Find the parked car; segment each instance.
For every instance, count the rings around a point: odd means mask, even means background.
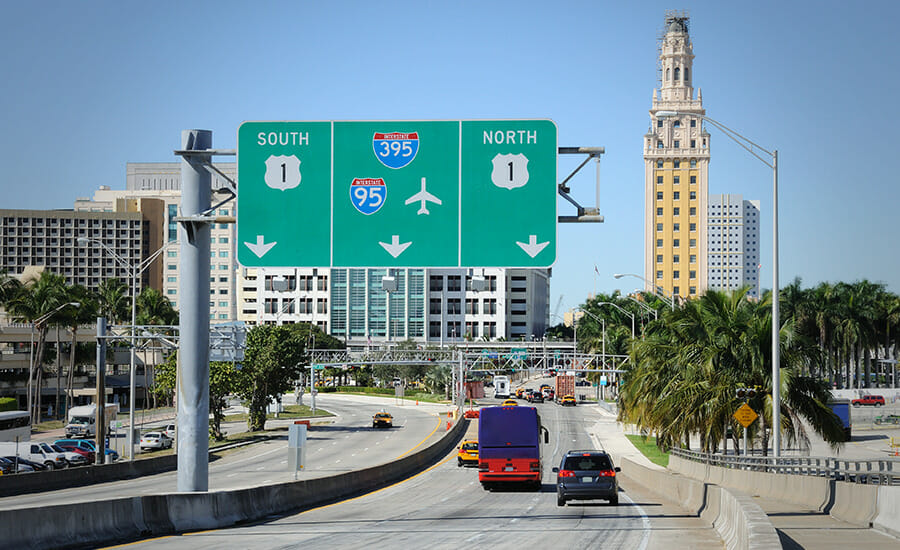
[[[13,472],[20,473],[27,473],[34,472],[35,469],[21,461],[14,461],[9,459],[5,457],[0,457],[0,463],[4,468],[4,472],[13,473]]]
[[[33,471],[44,471],[48,469],[46,465],[26,459],[12,455],[10,456],[4,456],[3,458],[15,463],[27,465],[33,469]]]
[[[42,447],[40,443],[35,441],[27,441],[18,443],[10,442],[0,442],[0,453],[4,456],[13,456],[17,455],[22,458],[41,464],[49,469],[61,469],[67,467],[68,465],[63,454],[54,451],[47,446],[46,448]]]
[[[166,449],[172,447],[172,439],[170,438],[162,432],[156,431],[152,432],[148,432],[142,435],[140,439],[140,446],[141,450],[154,449]]]
[[[885,406],[885,401],[883,395],[865,395],[860,398],[851,400],[852,406],[856,407],[861,406]]]
[[[90,460],[87,453],[85,452],[80,453],[76,451],[66,449],[57,445],[49,445],[43,442],[42,445],[47,445],[55,452],[63,454],[65,459],[70,466],[80,466],[89,464]]]
[[[613,465],[612,459],[606,452],[598,450],[585,450],[581,451],[568,451],[563,457],[559,467],[554,467],[552,471],[557,474],[557,506],[564,506],[568,500],[606,499],[613,505],[618,505],[618,484],[616,475],[621,469]]]
[[[0,475],[10,475],[15,473],[15,465],[11,462],[5,459],[0,459]]]
[[[96,453],[96,446],[94,440],[84,439],[62,439],[54,441],[54,444],[62,446],[77,446],[80,448],[91,451]],[[119,454],[114,450],[107,447],[105,450],[105,455],[110,456],[112,461],[117,461],[119,458]]]
[[[163,428],[159,428],[161,432],[174,441],[176,437],[176,425],[173,423],[167,425]]]
[[[53,444],[67,452],[73,452],[84,456],[88,464],[93,464],[96,460],[96,455],[94,451],[67,444]]]

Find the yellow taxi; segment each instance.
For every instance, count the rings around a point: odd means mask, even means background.
[[[502,402],[501,406],[517,406],[517,401],[514,399],[507,399]]]
[[[459,447],[458,452],[458,467],[466,465],[478,465],[478,444],[477,440],[464,440]]]
[[[392,428],[392,415],[383,410],[376,413],[373,417],[373,428],[377,428],[381,427]]]
[[[518,388],[515,393],[516,397],[517,398],[521,399],[524,398],[525,388]]]
[[[563,406],[576,406],[576,400],[573,395],[564,395],[560,403]]]

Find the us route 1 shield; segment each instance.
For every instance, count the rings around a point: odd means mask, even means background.
[[[547,267],[555,262],[557,251],[557,127],[551,120],[503,120],[497,121],[463,121],[461,143],[462,188],[461,193],[461,266]]]
[[[238,180],[239,184],[237,238],[238,261],[245,266],[330,266],[330,218],[327,214],[331,207],[331,122],[245,122],[238,128]]]

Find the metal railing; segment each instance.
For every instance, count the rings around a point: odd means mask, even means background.
[[[900,458],[892,458],[868,460],[849,460],[830,457],[768,457],[712,454],[678,448],[672,448],[669,454],[688,460],[722,468],[790,475],[802,475],[824,477],[837,481],[877,485],[900,485]]]

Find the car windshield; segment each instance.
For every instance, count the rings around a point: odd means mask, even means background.
[[[474,451],[478,449],[478,444],[476,443],[467,443],[462,446],[463,450],[470,451]]]
[[[76,416],[71,419],[71,424],[75,424],[79,425],[88,424],[91,422],[91,417],[80,416]]]
[[[564,465],[564,469],[578,471],[590,471],[611,470],[612,468],[609,457],[600,455],[602,456],[573,456],[567,457]]]
[[[157,433],[147,433],[143,435],[145,436],[143,437],[150,438],[159,438],[161,434]]]
[[[50,445],[51,449],[52,449],[56,452],[64,453],[66,450],[57,445]]]

